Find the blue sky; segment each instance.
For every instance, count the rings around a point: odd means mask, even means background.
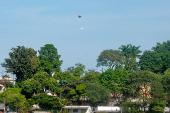
[[[87,70],[93,68],[101,71],[101,68],[96,68],[96,60],[102,51],[108,49],[112,49],[116,50],[122,45],[131,44],[136,46],[140,46],[142,51],[146,50],[150,50],[158,42],[162,43],[164,41],[170,40],[170,0],[0,0],[0,54],[0,63],[4,62],[4,59],[9,57],[8,54],[11,50],[12,47],[21,46],[30,47],[36,50],[38,50],[46,44],[53,44],[58,50],[58,52],[61,56],[61,60],[63,60],[62,68],[63,72],[67,67],[73,66],[79,62],[85,65]],[[82,18],[78,19],[77,15],[82,13]],[[5,69],[0,66],[0,71]],[[83,31],[80,27],[84,27]]]

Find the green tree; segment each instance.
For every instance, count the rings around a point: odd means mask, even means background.
[[[76,89],[71,89],[69,93],[70,97],[73,99],[77,99],[78,104],[81,105],[82,103],[83,98],[87,95],[86,91],[87,93],[86,86],[84,84],[80,84],[76,86]]]
[[[130,58],[131,56],[130,44],[126,44],[128,45],[120,45],[122,46],[118,48],[122,51],[122,55],[123,54],[125,58]]]
[[[53,78],[51,79],[46,80],[44,86],[42,86],[46,88],[44,88],[45,90],[44,89],[45,92],[49,91],[53,94],[59,94],[57,95],[61,94],[61,89],[59,88],[59,84],[57,80]]]
[[[80,63],[77,63],[75,64],[76,68],[75,66],[75,71],[73,73],[74,76],[78,78],[83,76],[83,75],[85,71],[85,65],[84,65]]]
[[[147,70],[151,71],[155,73],[159,73],[163,74],[169,67],[170,69],[170,48],[169,50],[170,46],[170,41],[169,40],[166,42],[161,43],[163,44],[159,43],[156,43],[158,44],[154,47],[152,47],[152,50],[154,51],[145,51],[141,58],[140,59],[139,66],[140,64],[141,70]]]
[[[34,93],[36,93],[36,94],[40,92],[41,92],[42,89],[41,86],[40,82],[35,80],[36,79],[30,78],[32,79],[29,79],[23,82],[22,87],[21,86],[22,90],[21,93],[26,96],[27,99],[31,98]]]
[[[128,113],[139,113],[139,109],[138,111],[139,107],[139,105],[134,102],[124,102],[126,103],[122,103],[121,106],[123,108],[123,112]]]
[[[121,51],[117,50],[113,50],[111,49],[109,50],[105,50],[99,54],[101,55],[98,56],[97,63],[97,67],[102,66],[106,66],[113,69],[114,67],[121,66],[124,62],[124,58],[122,54],[121,55]]]
[[[85,75],[78,80],[83,82],[81,83],[94,83],[99,84],[100,83],[99,78],[99,77],[101,73],[92,71],[93,72],[85,72]]]
[[[60,101],[60,99],[59,98],[55,96],[51,96],[46,94],[39,94],[37,95],[32,97],[32,101],[33,103],[31,104],[38,104],[39,105],[41,109],[46,110],[57,110],[55,109],[59,110],[64,106]]]
[[[170,75],[170,68],[169,68],[163,73],[166,75]]]
[[[117,93],[121,91],[120,90],[123,86],[124,81],[127,75],[128,75],[128,71],[124,70],[126,69],[116,68],[115,70],[111,69],[109,69],[102,73],[99,78],[101,84],[106,87],[106,88],[112,92],[112,95],[113,93],[116,98]]]
[[[170,69],[170,40],[169,40],[165,42],[164,41],[161,45],[161,43],[157,43],[157,45],[151,49],[160,54],[163,64],[161,70],[160,74],[161,73],[165,73],[163,72],[166,71],[169,67]]]
[[[142,53],[142,51],[138,49],[141,47],[139,45],[138,47],[130,45],[132,58],[134,58],[134,59],[136,62],[136,58],[140,58],[142,56],[138,54]]]
[[[73,82],[68,83],[65,85],[61,87],[62,91],[62,95],[60,95],[64,98],[71,99],[76,98],[77,100],[78,96],[76,92],[76,89],[77,85],[82,84],[84,83],[78,79],[75,80],[71,81]]]
[[[38,81],[41,85],[41,93],[46,93],[47,90],[48,92],[48,90],[52,93],[60,94],[61,92],[60,87],[59,89],[59,84],[57,80],[53,78],[51,78],[49,74],[45,72],[39,72],[35,74],[33,78],[34,80]]]
[[[71,89],[69,93],[70,97],[74,99],[77,98],[78,98],[78,96],[75,90],[76,89]]]
[[[125,59],[125,67],[124,68],[131,71],[135,71],[138,70],[138,66],[136,60],[136,58],[140,58],[141,55],[138,55],[143,51],[139,50],[140,46],[135,47],[137,46],[133,46],[130,44],[126,44],[128,45],[123,45],[120,47],[118,48],[120,49],[122,54],[124,55]]]
[[[76,91],[80,98],[81,95],[82,97],[86,96],[86,86],[83,84],[78,85],[76,87]]]
[[[150,113],[164,113],[164,109],[166,106],[165,102],[162,100],[158,98],[157,99],[153,99],[151,105],[150,103],[149,109]]]
[[[107,101],[108,102],[110,98],[110,94],[108,90],[103,86],[98,84],[93,83],[91,84],[86,84],[87,88],[87,95],[90,101],[91,106],[96,107],[98,105],[107,105]]]
[[[67,72],[72,73],[76,70],[75,69],[73,65],[72,67],[68,67],[66,70]]]
[[[56,48],[55,48],[53,44],[45,44],[47,45],[43,45],[45,46],[40,48],[42,49],[39,50],[39,56],[38,56],[40,60],[40,65],[38,70],[43,70],[49,74],[51,75],[54,71],[60,71],[60,67],[63,61],[61,60],[60,59],[61,55],[59,55]]]
[[[156,74],[152,72],[146,71],[137,71],[139,72],[130,73],[132,74],[128,75],[124,83],[124,87],[122,87],[122,92],[126,99],[127,99],[126,102],[131,101],[132,98],[133,99],[140,99],[135,103],[139,103],[139,107],[147,107],[147,104],[153,104],[154,102],[154,100],[158,99],[158,101],[161,101],[163,96],[163,87],[160,80],[160,77]],[[129,99],[130,97],[131,99]]]
[[[7,72],[13,72],[11,73],[16,74],[16,80],[17,82],[21,82],[28,79],[33,77],[33,73],[34,74],[36,73],[36,69],[39,63],[39,60],[36,55],[37,52],[34,49],[30,48],[26,48],[23,46],[17,46],[17,48],[11,48],[12,52],[9,53],[9,57],[11,57],[4,60],[6,61],[0,65],[3,65],[1,66],[6,68]]]
[[[138,55],[143,52],[140,50],[139,51],[140,46],[135,47],[137,46],[132,46],[132,44],[126,44],[128,45],[123,45],[120,47],[119,48],[126,59],[127,58],[133,58],[136,62],[136,58],[140,58],[141,55]]]
[[[52,78],[51,78],[49,74],[45,72],[39,72],[35,74],[34,77],[25,81],[24,82],[22,86],[22,94],[26,95],[27,99],[32,97],[33,94],[36,93],[34,94],[43,93],[47,93],[45,92],[50,91],[52,94],[57,93],[55,94],[60,94],[61,92],[60,87],[59,89],[59,84],[56,79]]]
[[[170,81],[169,83],[170,79],[170,74],[166,73],[168,74],[166,74],[162,77],[162,81],[164,92],[163,90],[164,94],[164,97],[166,102],[168,102],[167,106],[169,106],[170,104]]]
[[[62,84],[64,82],[69,83],[73,82],[72,81],[76,79],[76,78],[73,74],[68,72],[69,71],[63,71],[65,72],[59,71],[61,72],[56,72],[53,77],[54,78],[57,80],[59,80]]]
[[[5,100],[6,105],[9,105],[11,109],[15,110],[16,106],[20,108],[24,107],[25,103],[26,103],[26,99],[24,95],[21,94],[21,89],[19,88],[8,88],[8,89],[1,93],[0,96],[0,100],[4,101],[2,100],[6,99]]]
[[[145,51],[141,57],[139,63],[140,69],[142,70],[146,70],[154,72],[154,73],[158,73],[162,71],[161,69],[163,64],[160,54],[154,51]]]

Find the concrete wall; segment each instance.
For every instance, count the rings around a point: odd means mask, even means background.
[[[88,108],[86,113],[92,113],[93,112],[90,106],[89,108]]]
[[[85,113],[89,113],[85,111],[87,111],[87,108],[86,110],[80,109],[69,109],[69,113],[80,113],[84,112]],[[76,111],[78,112],[75,112]]]
[[[90,107],[87,108],[89,109],[74,109],[76,108],[72,109],[69,109],[69,113],[92,113],[92,111]]]

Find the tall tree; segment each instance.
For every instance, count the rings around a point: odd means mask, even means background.
[[[130,44],[126,44],[128,45],[120,45],[122,46],[118,48],[122,51],[122,55],[123,54],[125,58],[130,58],[131,57]]]
[[[109,49],[111,50],[105,50],[99,54],[101,55],[98,56],[97,63],[97,67],[102,66],[106,66],[110,68],[115,68],[113,67],[121,66],[123,64],[124,60],[123,56],[119,50],[115,50]]]
[[[42,49],[39,50],[39,56],[38,56],[40,60],[40,67],[42,67],[44,71],[51,75],[54,71],[60,71],[60,67],[63,61],[61,60],[60,59],[61,55],[58,54],[57,49],[58,48],[55,48],[53,44],[45,44],[47,45],[43,45],[45,46],[40,48]]]
[[[86,84],[87,88],[87,95],[90,101],[90,103],[92,107],[96,107],[98,105],[107,105],[108,100],[109,102],[110,95],[109,91],[103,86],[98,84],[93,83],[91,84]]]
[[[127,75],[128,75],[128,71],[127,71],[124,69],[116,68],[115,70],[111,69],[109,69],[102,73],[99,77],[100,83],[104,86],[113,93],[115,98],[117,94],[117,93],[121,91],[120,90],[123,86],[124,81]]]
[[[155,73],[159,73],[162,72],[162,68],[163,64],[160,54],[154,51],[144,51],[144,52],[140,59],[139,64],[141,70],[146,70],[151,71]]]
[[[138,58],[142,55],[138,55],[143,52],[142,51],[138,49],[141,47],[139,46],[135,47],[137,46],[132,46],[132,44],[126,44],[128,45],[123,45],[120,47],[119,48],[124,56],[126,57],[124,58],[134,58],[136,62],[136,58]]]
[[[169,67],[170,69],[170,41],[168,40],[167,42],[163,42],[162,44],[160,43],[156,43],[158,44],[154,47],[152,47],[152,50],[154,51],[149,51],[144,53],[146,54],[143,54],[140,60],[140,63],[139,63],[142,70],[150,70],[156,73],[160,73],[163,74],[165,70],[166,71]],[[149,62],[150,60],[151,62]],[[152,64],[150,63],[152,62]]]
[[[85,71],[85,65],[84,65],[80,63],[77,63],[75,64],[76,68],[75,66],[75,71],[73,73],[74,76],[80,78],[78,77],[82,77]]]
[[[135,71],[138,70],[138,65],[136,61],[136,58],[140,58],[140,55],[139,54],[143,51],[139,50],[140,46],[135,47],[137,46],[132,46],[132,44],[126,44],[128,45],[123,45],[120,47],[119,48],[124,56],[125,58],[125,67],[124,68],[131,71]]]
[[[35,74],[37,66],[38,66],[39,62],[39,60],[36,55],[37,52],[34,49],[30,48],[26,48],[23,46],[17,46],[17,48],[11,48],[12,52],[9,53],[9,57],[11,57],[4,60],[6,61],[0,65],[3,65],[1,66],[6,68],[7,72],[13,72],[11,73],[16,74],[16,79],[17,77],[16,81],[18,82],[21,82],[28,79],[33,77],[33,74]]]
[[[132,58],[134,58],[135,62],[136,60],[136,58],[140,58],[141,55],[138,55],[143,52],[140,50],[139,51],[140,46],[136,46],[138,47],[130,45]]]
[[[167,106],[169,106],[170,104],[170,68],[168,68],[165,72],[165,74],[162,78],[163,90],[164,88],[165,101],[167,102]]]
[[[72,67],[68,67],[66,70],[67,72],[72,73],[76,70],[75,69],[73,65]]]
[[[126,79],[124,83],[124,87],[122,89],[123,94],[126,99],[127,99],[127,102],[132,101],[132,99],[136,100],[136,103],[138,103],[138,107],[143,107],[145,108],[149,104],[153,105],[152,108],[158,105],[159,104],[154,104],[156,100],[156,103],[158,103],[163,100],[163,87],[160,80],[160,77],[156,74],[152,72],[146,71],[140,71],[132,73],[126,78]]]
[[[151,49],[160,54],[163,64],[161,70],[163,71],[160,73],[164,73],[164,71],[166,71],[169,67],[170,69],[170,40],[169,40],[165,42],[164,41],[161,45],[161,43],[157,43],[157,45]]]

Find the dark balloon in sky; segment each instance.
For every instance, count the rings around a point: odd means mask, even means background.
[[[78,16],[80,19],[82,15],[79,14]]]

